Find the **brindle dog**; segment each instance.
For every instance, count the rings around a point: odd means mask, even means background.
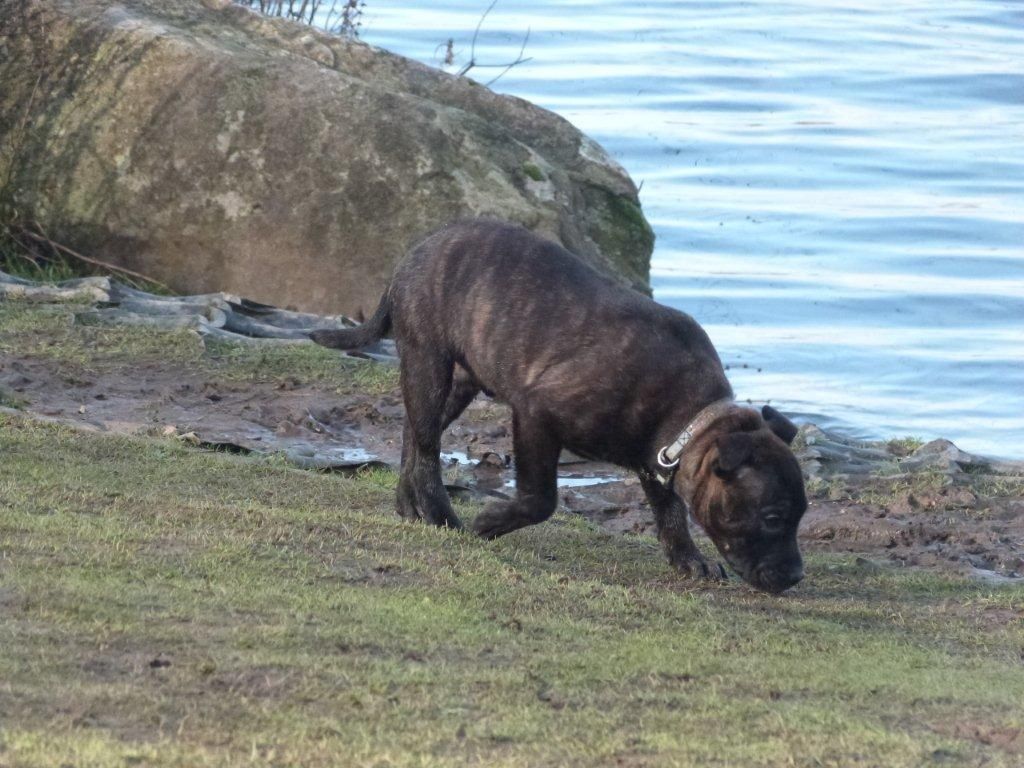
[[[769,406],[760,412],[735,405],[720,359],[703,329],[691,318],[608,279],[558,245],[517,226],[489,220],[454,222],[422,241],[399,266],[373,317],[356,329],[313,331],[313,341],[332,348],[357,349],[392,332],[401,356],[401,384],[407,412],[396,508],[401,517],[461,528],[442,482],[439,454],[441,434],[481,390],[512,406],[516,485],[515,500],[490,504],[471,523],[481,537],[493,538],[548,519],[557,506],[557,466],[561,448],[636,470],[656,516],[659,538],[672,565],[685,573],[704,578],[724,578],[724,568],[706,561],[689,536],[687,508],[706,531],[726,561],[753,586],[778,594],[804,576],[795,532],[807,505],[802,474],[789,445],[797,431],[793,424]]]

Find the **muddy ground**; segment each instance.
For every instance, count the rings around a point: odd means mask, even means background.
[[[72,366],[58,360],[14,353],[0,356],[0,387],[21,411],[92,430],[172,436],[209,449],[283,453],[299,466],[352,472],[368,464],[398,465],[403,409],[397,389],[378,394],[340,392],[332,385],[295,376],[233,381],[203,366],[183,368],[177,363],[151,361],[109,369]],[[1024,577],[1024,463],[994,462],[965,454],[943,440],[923,445],[913,439],[871,444],[852,442],[805,424],[795,444],[807,476],[811,505],[800,530],[805,550],[857,553],[865,570],[896,566],[948,569],[996,582]],[[446,481],[453,494],[475,499],[514,493],[510,420],[507,408],[480,397],[445,435]],[[560,478],[563,510],[582,515],[607,531],[626,535],[653,534],[653,520],[636,478],[617,468],[564,455]]]

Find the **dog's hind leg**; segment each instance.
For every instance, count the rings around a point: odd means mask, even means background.
[[[461,528],[461,522],[452,509],[449,497],[442,480],[439,454],[443,420],[452,384],[453,364],[451,360],[429,349],[419,346],[403,345],[401,351],[401,383],[406,411],[406,419],[403,435],[402,464],[396,495],[397,511],[403,518],[418,517],[434,525]]]
[[[420,513],[417,507],[414,485],[415,451],[415,439],[410,419],[406,418],[403,428],[403,435],[400,476],[396,492],[396,510],[399,516],[408,520],[420,520]]]
[[[442,433],[454,421],[458,418],[482,389],[473,376],[463,367],[457,364],[454,367],[452,387],[447,399],[442,419]]]
[[[461,414],[478,393],[481,388],[466,369],[456,364],[454,368],[452,386],[446,401],[441,421],[442,432]],[[415,520],[420,518],[412,480],[399,484],[397,503],[398,514],[405,519]],[[412,463],[416,454],[414,450],[415,440],[411,420],[406,419],[403,435],[402,467],[409,469],[403,472],[403,477],[413,477]]]
[[[525,418],[514,410],[513,419],[513,432],[516,480],[516,497],[513,501],[492,503],[473,520],[471,529],[483,538],[492,539],[523,527],[535,524],[548,519],[557,508],[557,465],[561,446],[556,436],[538,418]]]

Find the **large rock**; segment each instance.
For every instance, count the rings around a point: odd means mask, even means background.
[[[457,78],[362,43],[343,40],[289,21],[264,17],[223,0],[0,0],[0,206],[39,223],[51,238],[153,276],[185,292],[229,290],[270,302],[316,311],[358,312],[373,309],[394,263],[412,241],[454,217],[487,214],[519,222],[561,241],[571,250],[645,288],[654,236],[640,212],[635,185],[598,145],[561,118],[520,99],[497,95],[468,79]]]

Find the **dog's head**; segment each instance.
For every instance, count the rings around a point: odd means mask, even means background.
[[[676,491],[689,502],[691,512],[710,537],[726,561],[750,584],[767,592],[780,593],[803,578],[803,565],[796,538],[798,526],[807,506],[802,472],[789,446],[797,433],[795,425],[768,405],[759,413],[749,409],[739,409],[722,417],[696,438],[683,456],[683,463],[675,477]]]

